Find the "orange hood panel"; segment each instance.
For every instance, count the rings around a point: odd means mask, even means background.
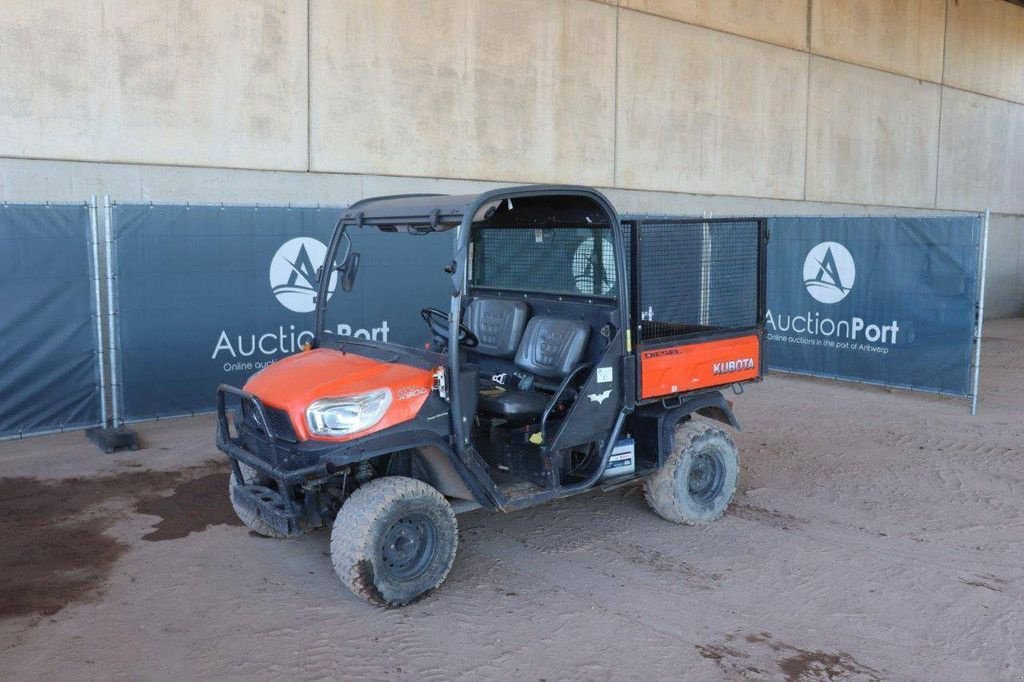
[[[287,411],[299,440],[343,442],[367,435],[413,418],[419,411],[433,387],[433,376],[430,371],[400,364],[382,362],[351,353],[327,349],[315,349],[287,357],[270,365],[252,376],[243,389],[259,397],[266,405]],[[315,400],[360,394],[387,387],[392,393],[392,403],[384,417],[375,425],[361,432],[339,437],[314,436],[310,434],[305,415],[306,408]]]

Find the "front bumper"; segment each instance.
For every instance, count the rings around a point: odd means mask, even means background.
[[[227,385],[221,385],[218,389],[217,413],[218,423],[216,442],[218,448],[232,459],[254,468],[263,476],[277,481],[280,486],[300,486],[309,487],[334,475],[346,466],[379,456],[417,447],[432,446],[450,453],[449,433],[445,430],[446,421],[436,420],[434,428],[426,428],[416,420],[400,424],[351,441],[340,443],[326,443],[315,441],[296,442],[282,437],[274,428],[275,421],[269,409],[252,393]],[[246,402],[254,414],[259,416],[260,428],[241,418],[242,410],[237,410],[235,422],[236,433],[232,434],[228,418],[227,400],[229,396],[240,403]],[[432,412],[444,409],[439,402],[431,406]]]
[[[294,507],[286,497],[268,487],[257,484],[235,486],[232,491],[232,499],[235,504],[264,521],[272,528],[283,535],[288,536],[303,534],[311,525],[304,514],[296,513]]]
[[[216,443],[218,448],[229,456],[236,482],[245,481],[238,463],[244,463],[256,471],[262,480],[271,479],[277,483],[277,491],[257,481],[234,485],[231,494],[234,503],[262,520],[279,533],[288,536],[301,534],[310,528],[323,525],[323,519],[318,513],[315,495],[300,493],[298,472],[288,466],[297,462],[294,448],[297,444],[288,442],[276,433],[267,408],[255,395],[227,385],[218,387],[217,415],[218,423]],[[230,395],[238,400],[239,408],[235,413],[236,434],[232,434],[228,414],[227,400]],[[249,423],[244,414],[258,415],[258,423],[264,425],[262,430]]]
[[[217,415],[218,423],[216,441],[217,448],[232,458],[249,466],[265,477],[273,479],[284,485],[296,485],[329,475],[325,462],[329,456],[343,449],[336,445],[311,442],[297,443],[276,430],[270,411],[256,395],[228,385],[221,385],[217,392]],[[240,409],[234,410],[235,434],[231,430],[231,425],[228,418],[229,408],[227,404],[229,397],[237,401]],[[259,427],[243,417],[243,403],[249,413],[257,416]]]
[[[328,524],[330,519],[319,505],[320,487],[329,479],[337,480],[351,471],[351,465],[381,456],[422,448],[435,449],[447,455],[461,478],[480,502],[493,508],[487,495],[468,468],[453,452],[448,419],[414,419],[344,443],[300,442],[280,437],[274,426],[275,421],[268,409],[256,395],[228,385],[220,385],[217,394],[217,447],[229,457],[237,480],[243,480],[239,462],[257,470],[261,477],[276,482],[276,490],[263,485],[244,485],[235,489],[242,493],[237,502],[256,513],[280,532],[291,535],[304,529]],[[438,397],[431,394],[421,411],[429,415],[447,414],[448,404]],[[227,402],[229,398],[239,404],[232,434]],[[244,418],[242,403],[248,405],[252,413],[259,416],[258,425]],[[344,495],[347,480],[342,478],[340,486]]]

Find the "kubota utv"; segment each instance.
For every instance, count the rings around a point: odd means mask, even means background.
[[[284,537],[331,525],[331,557],[339,578],[355,593],[378,605],[404,606],[442,584],[453,563],[458,540],[456,513],[478,508],[508,512],[592,489],[642,481],[646,500],[658,515],[676,523],[707,523],[723,515],[734,493],[738,474],[737,451],[725,427],[740,428],[721,390],[762,378],[766,225],[762,219],[665,219],[620,217],[602,193],[584,187],[526,186],[464,196],[412,195],[366,199],[344,210],[319,273],[315,337],[310,347],[255,373],[243,388],[219,387],[217,447],[231,458],[230,499],[240,519],[260,536]],[[344,308],[361,263],[370,266],[374,255],[354,251],[350,231],[371,230],[453,241],[451,261],[437,264],[437,276],[450,279],[448,311],[425,306],[420,312],[432,339],[419,348],[339,335],[330,315]],[[373,296],[402,295],[415,302],[417,291],[374,291],[360,305],[372,305]]]

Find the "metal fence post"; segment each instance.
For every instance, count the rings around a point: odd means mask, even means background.
[[[978,297],[976,309],[977,321],[976,325],[975,338],[974,372],[972,386],[971,414],[976,416],[979,389],[981,354],[982,333],[983,329],[985,289],[985,280],[987,264],[987,256],[990,209],[985,209],[980,255]]]
[[[93,316],[96,335],[96,350],[99,379],[100,401],[100,426],[106,426],[108,417],[107,404],[107,370],[105,358],[106,352],[103,343],[103,312],[100,279],[101,275],[99,250],[100,246],[98,222],[98,207],[96,195],[92,195],[88,204],[90,218],[91,240],[91,251],[93,302],[95,308]]]
[[[111,422],[115,428],[122,424],[119,370],[119,342],[116,318],[118,308],[115,281],[117,274],[117,269],[113,247],[114,235],[112,204],[109,195],[104,195],[106,275],[107,293],[107,327],[110,376]]]

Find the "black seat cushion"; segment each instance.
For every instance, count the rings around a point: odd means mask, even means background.
[[[589,325],[582,321],[543,316],[536,316],[528,323],[515,358],[515,365],[530,375],[544,379],[562,380],[581,361],[590,332]],[[505,419],[516,424],[532,423],[539,419],[553,396],[535,389],[526,390],[504,386],[485,379],[481,384],[479,407],[484,414]]]
[[[508,388],[492,382],[484,381],[481,385],[479,400],[479,407],[482,412],[488,415],[505,419],[512,423],[519,424],[525,424],[535,421],[540,418],[549,401],[550,395],[537,391]]]
[[[520,343],[529,313],[529,309],[526,302],[491,298],[478,298],[469,303],[464,316],[464,323],[477,337],[480,343],[472,350],[476,353],[497,358],[512,358]]]
[[[537,376],[552,379],[562,379],[580,362],[588,340],[590,329],[589,325],[581,320],[574,320],[544,316],[536,316],[529,321],[515,357],[515,363],[520,369]]]

